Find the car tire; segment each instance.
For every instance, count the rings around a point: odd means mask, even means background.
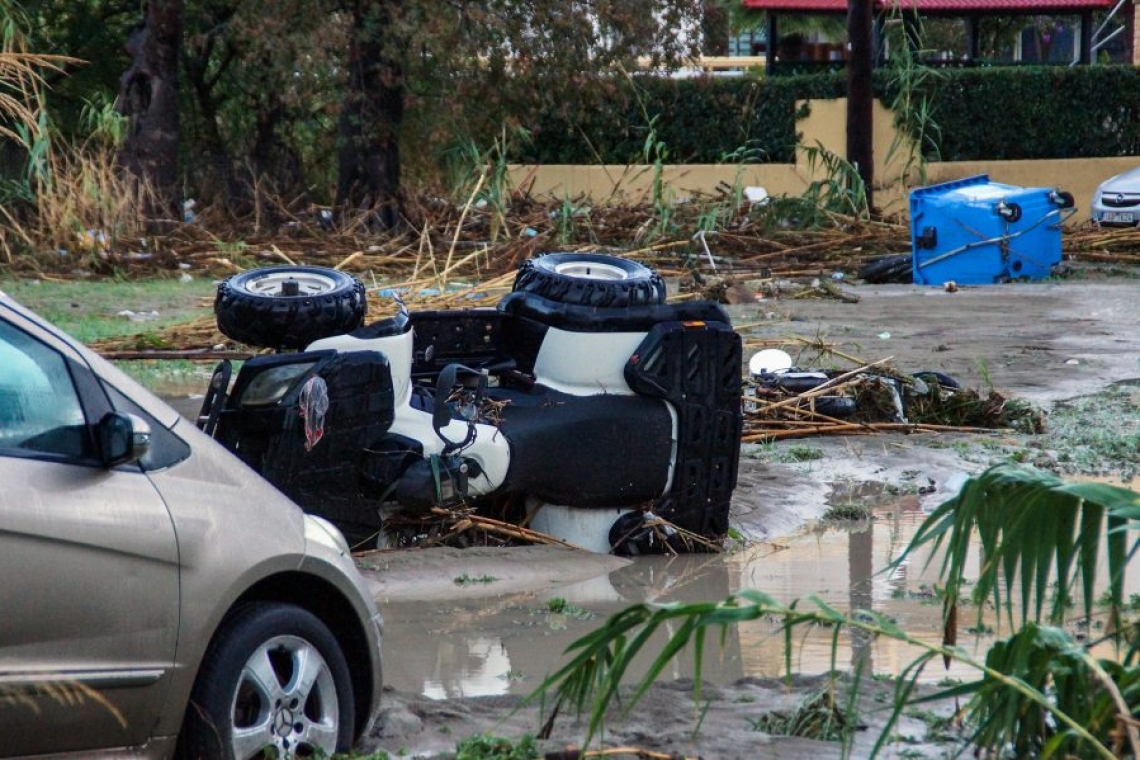
[[[247,345],[278,349],[301,349],[318,339],[353,331],[362,324],[367,308],[364,285],[357,278],[337,270],[321,267],[288,266],[256,269],[234,275],[220,284],[216,295],[214,308],[218,329],[229,338]]]
[[[662,278],[649,268],[637,262],[602,254],[580,253],[551,253],[526,261],[517,272],[513,290],[532,293],[563,304],[609,308],[661,304],[665,301],[666,289]]]
[[[859,269],[859,278],[870,284],[903,283],[911,283],[913,279],[912,258],[910,254],[884,256],[869,260]]]
[[[317,617],[303,609],[290,604],[259,602],[241,606],[226,619],[209,645],[192,692],[176,754],[184,760],[246,758],[263,749],[275,752],[277,757],[328,756],[351,749],[354,729],[354,705],[351,679],[343,653],[331,632]],[[307,675],[299,679],[301,668]]]

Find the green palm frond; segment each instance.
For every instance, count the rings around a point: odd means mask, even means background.
[[[945,586],[944,611],[948,620],[956,610],[966,585],[968,562],[975,543],[980,554],[979,575],[973,589],[973,600],[979,603],[978,614],[982,614],[981,604],[991,600],[1013,628],[1015,608],[1021,609],[1021,623],[1038,622],[1060,624],[1077,591],[1087,619],[1092,614],[1100,553],[1106,558],[1112,625],[1116,625],[1123,596],[1123,570],[1129,556],[1128,523],[1140,515],[1140,495],[1124,488],[1098,483],[1068,483],[1054,475],[1023,466],[1002,463],[969,480],[960,493],[937,508],[923,524],[908,548],[892,567],[901,564],[918,548],[930,544],[934,557],[942,553],[940,575]],[[1016,592],[1021,604],[1013,603]]]
[[[636,605],[612,616],[597,630],[576,640],[566,651],[571,660],[543,682],[527,701],[547,700],[547,694],[589,716],[585,744],[599,734],[610,706],[621,701],[620,687],[639,653],[652,658],[650,666],[625,697],[624,711],[632,709],[673,658],[691,645],[696,669],[694,699],[700,700],[700,665],[708,629],[718,627],[723,635],[729,625],[763,618],[775,621],[783,632],[786,674],[791,677],[795,630],[821,627],[832,629],[832,672],[836,669],[840,631],[856,631],[901,641],[920,653],[897,678],[894,704],[872,754],[882,751],[906,706],[947,698],[970,698],[964,714],[970,741],[978,750],[1038,757],[1140,757],[1140,733],[1131,715],[1140,711],[1140,648],[1127,650],[1122,662],[1098,658],[1058,626],[1073,595],[1080,595],[1086,618],[1092,615],[1100,554],[1106,558],[1112,613],[1107,638],[1116,642],[1126,638],[1118,623],[1123,593],[1123,569],[1137,545],[1129,542],[1128,525],[1140,517],[1140,493],[1105,484],[1068,483],[1048,473],[1006,463],[968,480],[960,493],[940,506],[926,519],[894,568],[926,545],[942,556],[940,573],[945,586],[946,637],[940,646],[911,636],[888,617],[862,609],[846,615],[815,596],[786,605],[761,592],[748,589],[717,603]],[[1016,606],[1020,608],[1021,630],[994,645],[981,663],[956,646],[953,630],[973,550],[981,553],[974,601],[992,601],[1013,627]],[[938,656],[977,670],[979,679],[920,697],[916,688],[925,665]],[[652,637],[659,629],[673,632],[664,645],[649,652]]]

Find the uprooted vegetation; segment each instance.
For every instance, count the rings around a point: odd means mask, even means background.
[[[403,230],[380,234],[347,219],[322,224],[320,214],[296,213],[274,233],[227,241],[213,235],[208,214],[173,228],[170,235],[148,241],[146,250],[88,250],[80,267],[59,271],[70,256],[24,262],[23,273],[81,279],[94,270],[130,276],[160,273],[189,273],[219,277],[263,264],[331,265],[356,274],[367,286],[370,321],[393,313],[397,292],[413,311],[493,306],[511,287],[519,261],[549,250],[605,250],[652,265],[670,281],[670,301],[709,299],[740,304],[822,298],[858,303],[858,289],[848,285],[864,260],[882,253],[907,249],[908,231],[902,226],[832,215],[827,225],[810,230],[784,227],[775,208],[741,206],[718,221],[721,228],[693,237],[701,218],[701,203],[675,205],[668,235],[659,227],[661,209],[650,206],[577,207],[573,210],[516,197],[505,216],[491,208],[424,200]],[[1043,431],[1041,411],[989,389],[958,388],[936,377],[916,377],[883,358],[854,356],[841,344],[791,337],[782,340],[750,339],[748,325],[736,325],[745,338],[745,355],[761,347],[784,347],[803,367],[827,367],[822,381],[807,389],[769,388],[745,375],[744,442],[767,442],[793,437],[925,431],[932,432],[1009,430],[1029,434]],[[495,545],[544,542],[548,538],[529,530],[513,514],[451,509],[389,522],[398,529],[395,545]],[[94,346],[112,359],[178,357],[212,361],[215,356],[248,357],[256,350],[235,343],[219,333],[211,314],[189,322],[95,342]],[[1068,238],[1069,245],[1095,239],[1103,252],[1121,236],[1088,229]],[[1124,250],[1111,254],[1115,263],[1129,265],[1136,255]],[[577,228],[565,236],[558,225],[572,217]],[[687,549],[709,549],[694,541]]]

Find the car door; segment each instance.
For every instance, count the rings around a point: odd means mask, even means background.
[[[179,607],[178,552],[172,523],[162,499],[137,463],[110,469],[102,467],[95,432],[97,422],[112,404],[80,357],[45,329],[0,305],[0,525],[0,755],[85,750],[97,747],[139,744],[149,736],[168,683],[174,656]]]

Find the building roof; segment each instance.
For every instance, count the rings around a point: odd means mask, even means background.
[[[924,15],[953,15],[958,16],[981,15],[1019,15],[1081,13],[1081,12],[1111,8],[1114,4],[1113,0],[898,0],[897,4],[900,10],[915,10]],[[815,13],[847,13],[847,0],[743,0],[744,6],[752,9],[782,12]],[[888,11],[896,6],[895,0],[873,0],[876,12]]]

